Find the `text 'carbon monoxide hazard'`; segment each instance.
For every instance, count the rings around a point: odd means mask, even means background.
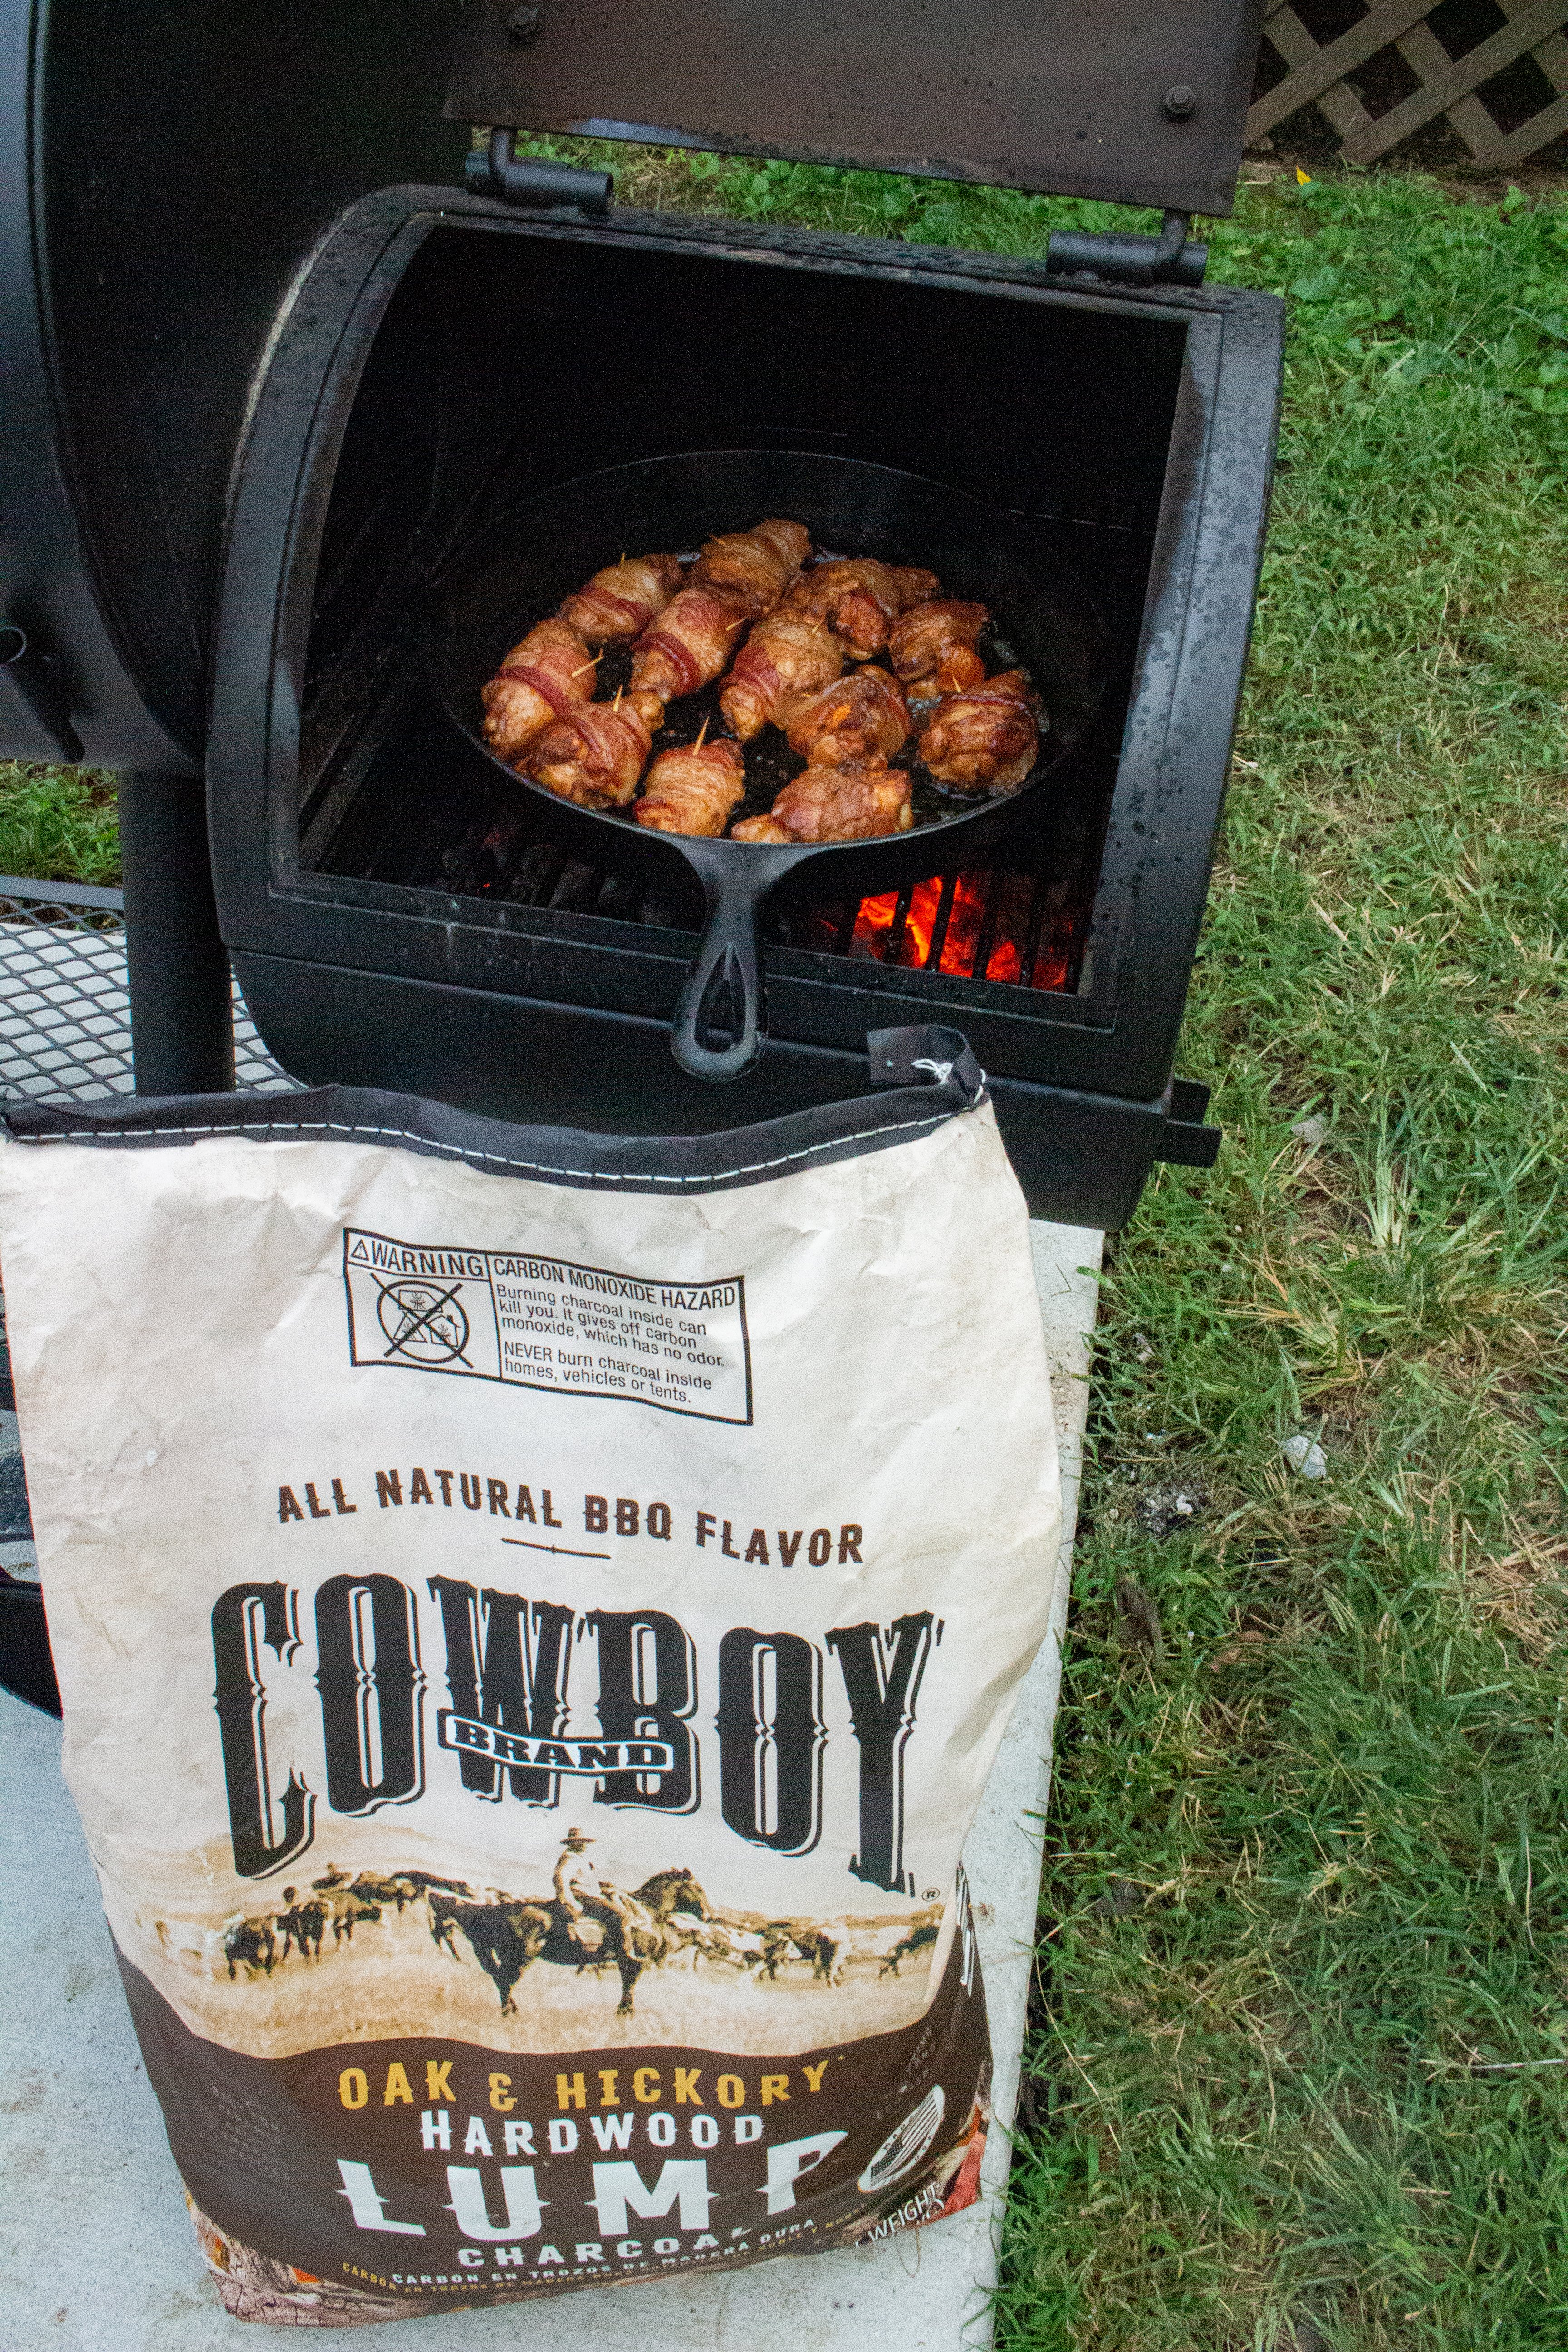
[[[751,1373],[742,1277],[735,1276],[698,1284],[666,1281],[525,1254],[414,1244],[373,1233],[344,1229],[344,1271],[352,1363],[463,1375],[558,1392],[608,1396],[704,1418],[745,1423],[752,1419]]]

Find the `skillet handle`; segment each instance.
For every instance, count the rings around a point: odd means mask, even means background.
[[[702,860],[699,866],[707,896],[708,918],[695,961],[683,985],[669,1041],[675,1060],[689,1075],[710,1083],[738,1079],[755,1064],[764,1040],[764,1008],[757,918],[760,903],[759,875],[738,864],[731,852],[728,857]]]

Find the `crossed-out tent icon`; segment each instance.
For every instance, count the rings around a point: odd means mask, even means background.
[[[378,1276],[377,1318],[388,1342],[385,1359],[398,1358],[416,1365],[434,1367],[456,1360],[473,1370],[466,1352],[471,1327],[460,1299],[461,1281],[446,1289],[427,1280],[405,1277],[386,1281]]]

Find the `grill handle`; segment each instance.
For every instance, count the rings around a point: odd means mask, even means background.
[[[764,1041],[764,1003],[758,923],[761,877],[737,859],[733,845],[689,838],[680,843],[688,861],[700,876],[707,899],[707,920],[695,961],[683,984],[669,1040],[675,1061],[690,1076],[710,1083],[737,1079],[754,1065]]]
[[[525,208],[601,218],[608,215],[614,193],[614,175],[536,158],[516,158],[514,131],[500,128],[492,131],[487,152],[471,152],[465,160],[465,182],[475,193]]]
[[[1159,239],[1120,232],[1057,231],[1050,236],[1046,266],[1050,274],[1088,276],[1104,282],[1145,286],[1165,283],[1197,286],[1205,281],[1208,251],[1206,245],[1188,241],[1189,215],[1176,211],[1166,211]]]

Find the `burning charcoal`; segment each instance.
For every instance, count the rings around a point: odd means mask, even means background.
[[[550,908],[574,910],[584,908],[595,895],[600,882],[600,869],[581,860],[571,860],[563,868],[548,900]]]
[[[508,895],[513,901],[527,905],[536,905],[546,899],[560,870],[562,860],[561,852],[552,844],[541,840],[531,845],[521,861]]]

